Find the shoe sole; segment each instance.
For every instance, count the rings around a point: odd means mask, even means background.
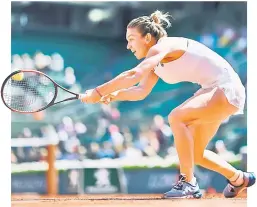
[[[193,199],[191,198],[196,199],[200,199],[202,196],[203,195],[199,192],[196,193],[191,195],[189,195],[178,197],[167,197],[163,196],[163,198],[168,199]]]

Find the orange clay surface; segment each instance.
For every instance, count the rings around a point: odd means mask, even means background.
[[[162,199],[160,194],[144,194],[138,195],[128,194],[120,195],[122,194],[114,195],[72,195],[48,196],[44,196],[32,195],[26,194],[28,195],[12,195],[11,207],[77,207],[137,207],[189,207],[218,207],[222,206],[235,207],[247,207],[247,198],[245,193],[236,198],[230,199],[224,198],[222,194],[216,194],[206,195],[200,199]]]

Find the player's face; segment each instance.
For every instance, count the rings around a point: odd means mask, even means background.
[[[145,57],[146,57],[147,53],[149,49],[149,45],[147,41],[146,42],[146,37],[143,37],[141,33],[139,32],[137,28],[127,28],[127,31],[126,38],[128,42],[127,45],[127,49],[131,50],[131,52],[135,55],[137,59],[141,59]]]

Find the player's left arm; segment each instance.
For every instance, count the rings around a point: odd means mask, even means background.
[[[166,39],[151,47],[145,59],[133,69],[125,71],[110,81],[98,86],[94,89],[88,90],[86,92],[80,99],[82,102],[91,103],[96,103],[100,101],[101,97],[122,89],[126,89],[131,87],[135,85],[140,82],[143,78],[147,76],[152,69],[158,65],[161,61],[163,59],[170,53],[177,50],[176,43],[171,45],[171,42]]]
[[[140,82],[137,86],[133,86],[126,89],[122,89],[114,92],[103,97],[102,100],[103,103],[108,104],[111,102],[118,101],[137,101],[142,100],[148,96],[157,82],[159,77],[153,72],[155,71],[150,71],[147,76],[140,81]]]

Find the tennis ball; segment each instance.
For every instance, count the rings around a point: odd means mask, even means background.
[[[19,72],[21,73],[18,73],[14,75],[10,78],[12,78],[12,80],[19,81],[23,80],[24,75],[23,72]]]

